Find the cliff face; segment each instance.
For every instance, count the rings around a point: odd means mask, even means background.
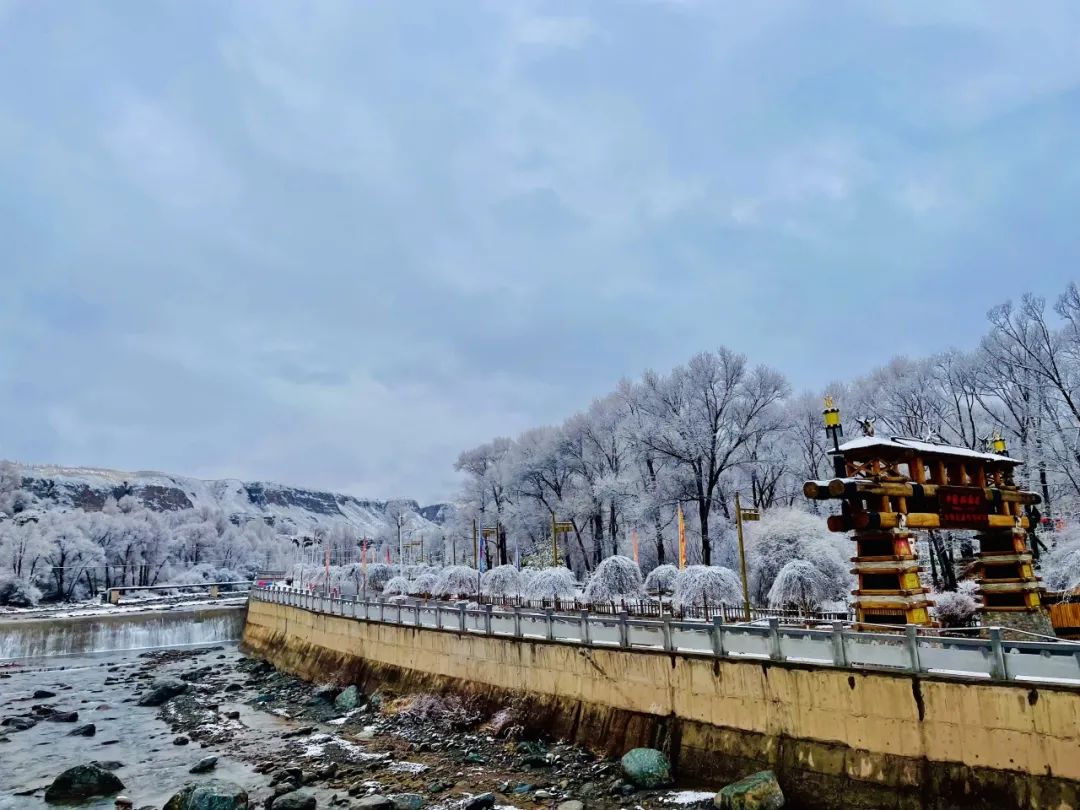
[[[337,493],[293,487],[270,482],[244,482],[237,480],[203,480],[154,472],[130,472],[102,469],[20,465],[24,487],[41,500],[45,505],[99,511],[109,498],[133,497],[148,508],[162,512],[204,507],[222,510],[237,524],[256,518],[274,526],[282,523],[299,529],[310,525],[346,522],[365,534],[373,535],[389,523],[386,501],[364,499]],[[408,523],[421,531],[428,527],[434,532],[444,521],[452,507],[443,504],[421,507],[414,502],[408,502],[416,513]]]

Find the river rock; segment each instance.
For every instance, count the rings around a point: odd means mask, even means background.
[[[39,689],[34,691],[32,697],[35,699],[46,699],[50,698],[55,697],[57,693],[47,690],[43,689]]]
[[[164,678],[153,681],[150,690],[137,701],[139,706],[160,706],[170,699],[187,692],[189,688],[189,683],[173,678]]]
[[[651,789],[665,786],[671,784],[672,778],[670,763],[665,755],[659,750],[647,748],[637,748],[629,751],[621,758],[621,767],[626,779],[639,788]]]
[[[766,770],[751,775],[722,789],[714,798],[714,805],[721,810],[779,810],[784,807],[785,798],[773,772]]]
[[[333,700],[335,709],[341,712],[347,712],[355,709],[359,700],[360,696],[359,690],[354,684],[341,691]]]
[[[215,780],[199,784],[190,784],[185,786],[166,803],[163,810],[251,810],[252,806],[249,801],[247,793],[239,786],[233,783]]]
[[[218,756],[208,756],[199,760],[188,772],[192,774],[200,774],[207,773],[215,769],[218,760]]]
[[[559,803],[556,808],[556,810],[584,810],[584,803],[578,800],[570,800]]]
[[[80,726],[69,732],[68,736],[72,736],[93,737],[96,733],[96,725],[93,723],[89,723],[84,725]]]
[[[388,797],[396,810],[421,810],[424,804],[424,798],[421,794],[411,793],[401,793],[399,794],[393,794]]]
[[[362,810],[390,810],[395,807],[394,801],[387,797],[377,794],[373,795],[367,796],[354,803],[353,807]]]
[[[315,797],[308,793],[300,791],[293,791],[279,796],[275,798],[270,806],[271,810],[315,810],[317,805],[317,801]],[[364,807],[363,803],[356,806]]]
[[[111,772],[93,764],[76,766],[61,773],[46,790],[44,799],[48,802],[61,802],[115,794],[124,788],[122,781]]]
[[[462,810],[488,810],[495,806],[496,799],[494,794],[489,792],[470,797],[462,803]]]
[[[4,719],[0,725],[15,730],[26,730],[36,725],[36,719],[29,717],[9,717]]]
[[[77,711],[53,711],[46,719],[52,722],[77,722],[79,718]]]

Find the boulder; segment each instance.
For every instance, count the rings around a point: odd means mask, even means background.
[[[32,697],[35,699],[46,699],[56,697],[56,693],[55,692],[43,689],[39,689],[34,691]]]
[[[489,810],[495,806],[496,799],[493,793],[489,792],[470,797],[461,804],[462,810]]]
[[[301,791],[293,791],[279,796],[275,798],[270,806],[271,810],[315,810],[317,803],[316,798],[311,794]]]
[[[170,699],[187,692],[189,688],[189,684],[173,677],[154,680],[149,691],[139,698],[137,705],[142,706],[160,706]]]
[[[188,772],[192,774],[200,774],[207,773],[215,769],[218,760],[218,756],[208,756],[199,760]]]
[[[560,803],[556,808],[556,810],[584,810],[584,803],[578,800],[568,800]]]
[[[361,696],[357,687],[353,685],[343,690],[335,697],[333,702],[335,709],[341,712],[347,712],[355,709]]]
[[[622,771],[626,779],[638,788],[652,789],[669,785],[673,782],[670,764],[666,756],[659,750],[647,748],[637,748],[631,750],[624,755],[621,760]]]
[[[89,723],[84,725],[80,726],[69,732],[68,736],[74,736],[93,737],[96,733],[96,725],[93,723]]]
[[[28,717],[9,717],[4,719],[0,725],[17,731],[22,730],[26,730],[33,727],[37,722],[34,718]]]
[[[362,810],[390,810],[396,806],[392,799],[381,795],[375,794],[376,795],[367,796],[353,803],[353,807]]]
[[[52,722],[77,722],[79,718],[77,711],[55,711],[48,715],[46,719]]]
[[[125,787],[119,778],[109,771],[93,764],[75,766],[61,773],[45,791],[45,801],[50,802],[62,802],[116,794]]]
[[[722,789],[714,798],[714,805],[721,810],[779,810],[784,807],[785,799],[774,773],[769,769],[751,775]]]
[[[246,791],[236,784],[222,781],[213,780],[200,784],[187,784],[165,804],[163,810],[252,810]]]

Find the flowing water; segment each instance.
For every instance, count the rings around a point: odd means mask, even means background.
[[[202,609],[174,609],[164,613],[109,614],[84,617],[10,620],[0,623],[0,717],[29,714],[34,704],[49,704],[59,710],[79,712],[77,723],[41,721],[25,732],[0,728],[0,810],[30,810],[48,807],[41,793],[62,770],[92,761],[120,763],[115,770],[136,806],[162,806],[178,788],[191,779],[187,771],[202,757],[216,753],[193,744],[179,746],[172,743],[176,735],[158,716],[158,709],[134,705],[138,670],[147,662],[141,656],[147,649],[218,647],[200,656],[200,662],[227,666],[241,656],[236,645],[242,630],[243,608],[216,608]],[[247,765],[221,756],[214,776],[251,788],[261,780]],[[99,810],[115,807],[113,797],[82,802],[78,807]],[[71,730],[88,723],[96,724],[94,737],[70,736]],[[186,665],[178,661],[175,666],[164,665],[153,674],[163,676]],[[33,699],[34,690],[54,691],[55,697]]]

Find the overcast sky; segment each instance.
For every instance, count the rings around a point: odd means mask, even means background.
[[[1080,5],[1072,3],[573,2],[296,2],[0,0],[0,458],[278,481],[375,497],[410,496],[427,502],[453,495],[457,452],[491,437],[562,418],[646,367],[664,369],[723,343],[782,370],[799,389],[862,373],[893,356],[975,346],[990,306],[1027,289],[1052,297],[1075,275],[1080,194]]]

